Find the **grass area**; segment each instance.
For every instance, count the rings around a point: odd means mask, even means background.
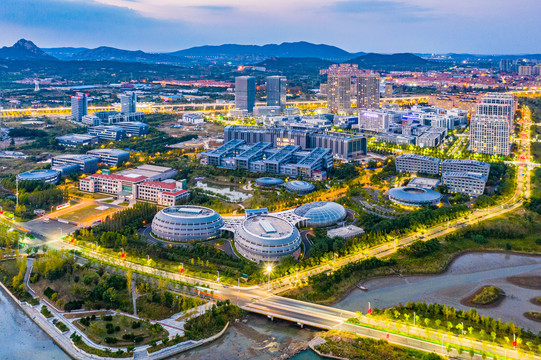
[[[509,345],[509,340],[515,336],[519,342],[536,351],[541,351],[541,340],[536,334],[515,325],[512,321],[506,322],[479,314],[476,309],[471,308],[467,311],[440,304],[428,304],[424,302],[408,303],[404,305],[400,304],[396,306],[384,309],[374,308],[370,317],[384,322],[393,321],[393,326],[396,330],[405,334],[414,334],[430,338],[433,331],[441,332],[456,336],[462,336],[480,341],[493,342],[504,346]],[[347,320],[351,323],[359,324],[359,316]],[[423,330],[418,333],[410,328],[414,325]]]
[[[479,290],[476,294],[471,301],[473,304],[482,305],[487,305],[491,304],[495,302],[503,296],[503,291],[495,286],[487,286]]]
[[[53,321],[53,322],[58,329],[63,333],[69,330],[69,328],[62,322],[57,320]]]
[[[437,360],[443,358],[433,353],[426,353],[413,349],[389,344],[387,341],[361,337],[350,333],[333,330],[321,336],[326,342],[314,348],[324,355],[330,355],[348,359],[359,359],[382,360],[394,359],[409,360]]]
[[[401,274],[405,275],[442,273],[454,258],[462,253],[472,251],[479,251],[510,250],[527,253],[541,253],[541,242],[536,241],[541,231],[541,215],[521,208],[512,212],[475,225],[469,226],[445,237],[437,239],[441,242],[440,249],[422,257],[401,255],[397,253],[388,258],[397,262],[391,266],[378,267],[373,269],[356,272],[354,276],[346,277],[333,284],[332,290],[324,294],[314,290],[314,286],[309,281],[305,286],[287,291],[283,295],[292,298],[324,304],[332,304],[339,300],[360,281],[375,277]]]
[[[152,291],[138,298],[137,299],[137,313],[140,317],[157,320],[162,320],[168,318],[177,313],[187,311],[205,303],[204,301],[198,298],[184,296],[165,291]]]
[[[17,298],[21,301],[25,301],[33,305],[39,303],[39,299],[35,299],[24,287],[23,281],[26,270],[26,258],[20,258],[19,260],[13,259],[12,260],[0,261],[0,280],[13,294]]]
[[[92,320],[87,317],[88,321],[83,319],[76,321],[75,325],[85,333],[91,340],[97,344],[115,347],[124,347],[136,345],[138,346],[147,344],[164,338],[168,336],[168,332],[160,325],[151,323],[147,321],[141,321],[122,315],[109,316],[100,317]]]
[[[47,306],[43,305],[40,312],[42,312],[40,313],[46,317],[46,318],[50,318],[54,316],[50,311]]]
[[[110,358],[108,357],[116,358],[131,358],[133,354],[130,352],[126,352],[120,349],[116,352],[106,351],[99,349],[91,347],[81,340],[79,336],[74,333],[71,337],[75,345],[80,349],[88,354],[95,355],[101,358]]]
[[[129,202],[122,202],[117,205],[122,206],[124,206],[125,207],[129,205]]]
[[[105,216],[112,213],[118,209],[113,208],[109,208],[105,210],[96,210],[100,205],[90,205],[62,215],[58,217],[66,220],[75,222],[79,223],[83,223],[87,221],[96,216]]]

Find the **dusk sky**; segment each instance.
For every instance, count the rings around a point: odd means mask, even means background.
[[[302,40],[339,46],[349,51],[384,52],[464,52],[490,54],[541,53],[541,24],[539,20],[541,1],[536,0],[139,0],[0,0],[0,45],[11,45],[21,37],[31,40],[41,47],[73,46],[94,47],[103,45],[135,50],[156,51],[172,51],[198,45],[230,43],[251,44],[277,43]]]

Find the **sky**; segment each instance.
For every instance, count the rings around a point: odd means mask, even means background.
[[[201,45],[216,45],[225,43],[258,44],[304,41],[334,45],[349,51],[393,53],[397,52],[503,54],[541,53],[541,24],[539,20],[541,1],[537,0],[0,0],[0,46],[10,45],[23,37],[43,48],[68,46],[83,47],[111,46],[119,48],[155,52],[173,51]]]

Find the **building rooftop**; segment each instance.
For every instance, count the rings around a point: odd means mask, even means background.
[[[415,177],[408,183],[408,187],[414,187],[433,190],[434,188],[440,184],[440,180],[439,179],[435,179],[419,177]]]
[[[363,229],[353,225],[350,225],[346,226],[333,229],[328,230],[327,232],[327,236],[331,238],[334,237],[339,237],[346,238],[356,236],[364,233]]]
[[[485,176],[478,173],[466,172],[445,172],[443,173],[442,174],[442,178],[445,177],[456,177],[469,178],[481,180],[485,182],[487,181],[486,177]]]
[[[64,159],[68,160],[85,161],[93,161],[97,160],[97,158],[89,155],[81,154],[66,154],[62,155],[59,155],[54,157],[54,159]]]
[[[280,239],[291,235],[294,231],[293,225],[283,219],[269,215],[258,215],[247,218],[243,223],[243,226],[247,233],[260,238],[273,239]]]

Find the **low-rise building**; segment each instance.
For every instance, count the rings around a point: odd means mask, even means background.
[[[118,149],[95,149],[87,152],[87,156],[88,155],[95,157],[99,160],[100,163],[103,163],[109,166],[118,166],[125,162],[130,161],[130,152]]]
[[[107,126],[103,126],[98,126],[92,127],[88,130],[88,134],[96,136],[101,140],[118,141],[124,139],[126,136],[126,130],[123,128],[115,125]]]
[[[141,122],[133,121],[131,122],[119,122],[115,124],[116,126],[121,128],[125,130],[126,136],[130,137],[137,136],[143,136],[148,134],[149,129],[149,125],[145,123]]]
[[[59,155],[52,158],[51,167],[52,169],[56,169],[61,171],[63,175],[67,174],[71,172],[71,170],[80,171],[84,173],[93,173],[97,171],[98,165],[98,158],[89,155],[73,154],[66,154],[64,155]],[[65,166],[76,165],[74,168]]]
[[[165,206],[172,206],[179,205],[180,202],[188,199],[190,194],[185,188],[184,190],[181,182],[169,181],[145,181],[135,185],[133,190],[135,198],[145,200],[152,201]]]
[[[349,225],[347,226],[340,227],[333,229],[331,229],[327,231],[327,237],[331,238],[338,237],[347,239],[362,235],[365,231],[363,229],[353,225]]]
[[[447,159],[442,161],[441,168],[441,173],[456,172],[462,172],[477,173],[482,175],[488,178],[490,171],[490,164],[483,162],[474,160],[458,159]]]
[[[77,147],[87,145],[97,145],[99,140],[98,136],[93,135],[89,134],[67,134],[60,136],[56,137],[60,145],[68,147]]]
[[[441,160],[437,158],[433,157],[415,154],[403,154],[396,157],[396,169],[399,171],[404,171],[414,173],[421,173],[437,175],[440,173],[440,168]]]
[[[93,115],[87,115],[83,116],[81,122],[86,125],[91,127],[95,126],[99,126],[101,124],[101,120],[98,116],[91,114]]]
[[[442,175],[442,183],[447,186],[449,192],[466,194],[475,196],[482,195],[484,191],[487,179],[486,176],[477,173],[457,172],[443,172]]]
[[[201,124],[205,122],[205,120],[202,115],[203,114],[197,113],[185,113],[179,121],[180,122],[192,124]]]

